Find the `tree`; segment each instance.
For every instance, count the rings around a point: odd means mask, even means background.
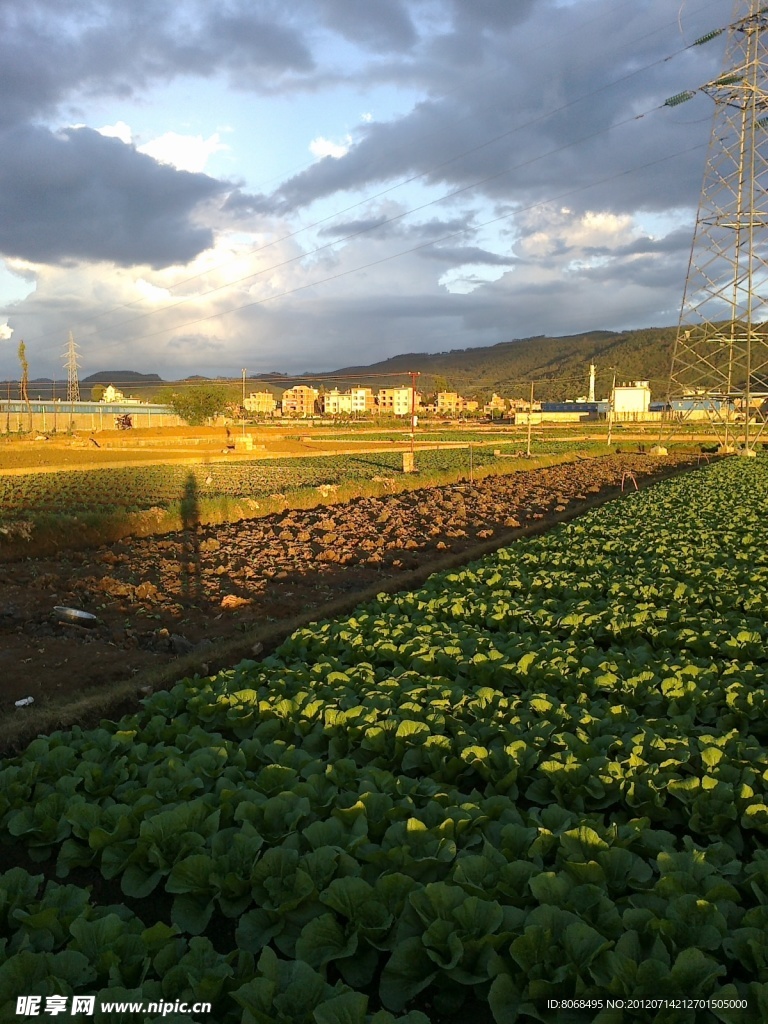
[[[212,384],[210,385],[196,385],[179,392],[174,392],[168,401],[169,406],[188,424],[194,426],[202,425],[208,419],[222,412],[226,407],[230,400],[228,389],[222,386]]]
[[[104,384],[94,384],[91,389],[91,397],[92,401],[97,402],[101,401],[106,390]]]

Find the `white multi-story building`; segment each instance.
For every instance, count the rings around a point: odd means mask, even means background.
[[[411,412],[419,408],[421,403],[421,396],[417,391],[414,395],[414,389],[410,387],[397,387],[393,388],[383,388],[379,389],[377,398],[378,412],[398,416],[410,416]]]
[[[114,403],[123,402],[125,398],[124,394],[118,389],[111,384],[109,384],[104,389],[100,401],[104,403]]]
[[[363,414],[372,412],[375,407],[375,401],[372,389],[363,387],[363,388],[352,388],[349,393],[352,401],[352,412],[355,414]]]
[[[613,412],[618,416],[622,415],[645,414],[650,410],[651,393],[648,380],[637,380],[630,384],[617,385],[613,390],[612,401]]]
[[[373,391],[369,388],[357,388],[342,392],[335,388],[322,396],[323,411],[327,415],[362,415],[372,410],[374,406]]]

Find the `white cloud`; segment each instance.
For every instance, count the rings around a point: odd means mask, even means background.
[[[179,170],[191,172],[203,172],[211,156],[220,151],[228,150],[230,147],[221,141],[220,133],[216,132],[206,139],[201,135],[184,135],[170,131],[139,147],[139,151],[152,157],[159,162],[170,165]]]
[[[321,136],[319,136],[310,142],[309,148],[313,155],[319,159],[329,156],[338,159],[344,156],[349,150],[352,140],[351,136],[347,135],[344,144],[335,143]]]
[[[96,129],[102,136],[116,138],[129,146],[133,139],[131,127],[123,121],[117,121],[115,124],[102,126],[101,128]]]
[[[260,343],[259,352],[280,334],[272,327],[265,329],[258,326],[271,309],[254,305],[243,314],[215,315],[241,305],[248,306],[307,282],[318,272],[291,261],[300,253],[297,243],[290,239],[261,255],[252,253],[255,237],[248,240],[223,234],[215,245],[188,263],[164,268],[114,268],[106,278],[98,265],[81,264],[61,266],[26,264],[35,271],[36,290],[17,306],[29,339],[29,359],[35,373],[61,374],[61,351],[66,340],[66,330],[60,325],[70,323],[82,356],[84,374],[117,366],[153,371],[173,380],[189,372],[229,369],[229,356],[238,371],[253,354],[254,338]],[[83,308],[95,308],[102,314],[79,322]],[[283,347],[278,343],[273,357],[284,356]],[[180,362],[179,353],[189,356]]]
[[[639,234],[633,219],[630,215],[619,215],[608,212],[593,211],[577,214],[565,206],[557,210],[544,207],[532,215],[522,217],[521,221],[526,230],[520,242],[520,250],[523,255],[538,259],[547,259],[565,251],[573,252],[589,247],[612,247],[629,242]]]
[[[448,271],[439,278],[438,284],[446,289],[451,294],[469,294],[481,286],[498,280],[508,272],[509,268],[505,267],[490,267],[477,264],[466,264]]]
[[[172,300],[172,293],[166,288],[159,287],[142,278],[138,278],[135,283],[136,289],[144,299],[152,303],[168,302]]]
[[[4,341],[9,340],[14,332],[14,329],[9,326],[7,322],[0,325],[0,340]]]

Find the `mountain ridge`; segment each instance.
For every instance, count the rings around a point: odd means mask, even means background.
[[[497,343],[492,346],[458,349],[437,353],[414,353],[400,354],[372,364],[343,367],[327,374],[341,376],[391,375],[393,382],[408,383],[407,374],[415,371],[421,375],[417,385],[422,390],[443,389],[469,394],[473,391],[517,391],[522,398],[532,379],[541,398],[561,399],[578,397],[588,389],[590,363],[596,364],[598,385],[607,393],[611,386],[615,372],[617,382],[638,379],[650,380],[653,392],[660,395],[668,380],[676,327],[656,327],[617,332],[597,330],[553,338],[543,335]],[[307,373],[309,379],[323,375]]]
[[[355,383],[374,387],[410,384],[410,372],[418,373],[417,389],[428,394],[438,390],[457,391],[467,397],[489,397],[494,391],[507,397],[527,397],[532,380],[537,398],[553,400],[576,398],[588,393],[589,365],[595,363],[598,397],[609,393],[615,372],[617,383],[638,379],[649,379],[654,397],[662,398],[669,375],[676,327],[653,327],[626,331],[595,330],[557,337],[542,335],[504,341],[495,344],[433,353],[406,352],[369,364],[347,365],[334,370],[312,371],[283,378],[274,371],[247,374],[246,383],[249,391],[268,386],[271,391],[296,381],[348,388]],[[191,374],[180,380],[166,380],[155,374],[123,369],[98,371],[80,380],[81,396],[87,399],[93,386],[110,384],[143,398],[166,398],[171,390],[204,383],[225,383],[225,379]],[[54,383],[44,377],[30,381],[31,393],[49,398]],[[233,390],[233,400],[241,393],[239,377],[226,382]],[[59,398],[66,394],[66,381],[59,380],[54,387]],[[9,390],[9,381],[0,382],[0,398]],[[11,381],[12,397],[18,396],[18,381]]]

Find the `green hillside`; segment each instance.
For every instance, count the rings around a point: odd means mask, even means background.
[[[675,327],[664,327],[623,332],[593,331],[577,335],[554,338],[541,336],[500,343],[494,346],[455,350],[435,354],[415,353],[404,354],[367,366],[351,366],[333,372],[340,374],[393,374],[392,383],[405,381],[401,374],[411,371],[420,372],[419,388],[426,392],[445,387],[468,396],[477,391],[484,392],[499,391],[508,396],[524,396],[531,380],[537,381],[536,396],[553,400],[579,397],[587,392],[590,363],[595,363],[597,370],[597,397],[609,392],[615,368],[617,382],[649,378],[654,396],[662,397],[670,369]],[[372,379],[369,383],[377,387],[389,382]]]
[[[531,380],[536,381],[535,397],[552,400],[581,397],[587,393],[590,363],[595,363],[597,371],[596,397],[608,395],[615,370],[617,382],[649,378],[654,399],[664,397],[670,367],[675,327],[662,327],[620,332],[598,330],[564,337],[538,336],[499,343],[493,346],[459,349],[438,353],[405,353],[377,363],[306,374],[301,379],[318,386],[333,387],[330,377],[359,375],[359,384],[374,387],[408,383],[407,372],[419,371],[418,388],[427,395],[437,390],[454,390],[468,397],[488,398],[495,391],[507,397],[527,397]],[[156,374],[144,374],[128,370],[96,372],[81,382],[82,398],[90,398],[92,384],[110,383],[145,400],[166,402],[174,391],[212,384],[229,384],[233,403],[240,398],[242,387],[240,379],[189,377],[181,381],[164,381]],[[298,379],[270,372],[262,376],[249,372],[246,383],[247,392],[267,388],[278,395]],[[34,397],[49,398],[52,382],[41,379],[31,382],[30,391]],[[18,394],[18,383],[11,382],[12,395]],[[57,381],[55,392],[61,396],[63,385]],[[354,381],[336,382],[344,389]]]

